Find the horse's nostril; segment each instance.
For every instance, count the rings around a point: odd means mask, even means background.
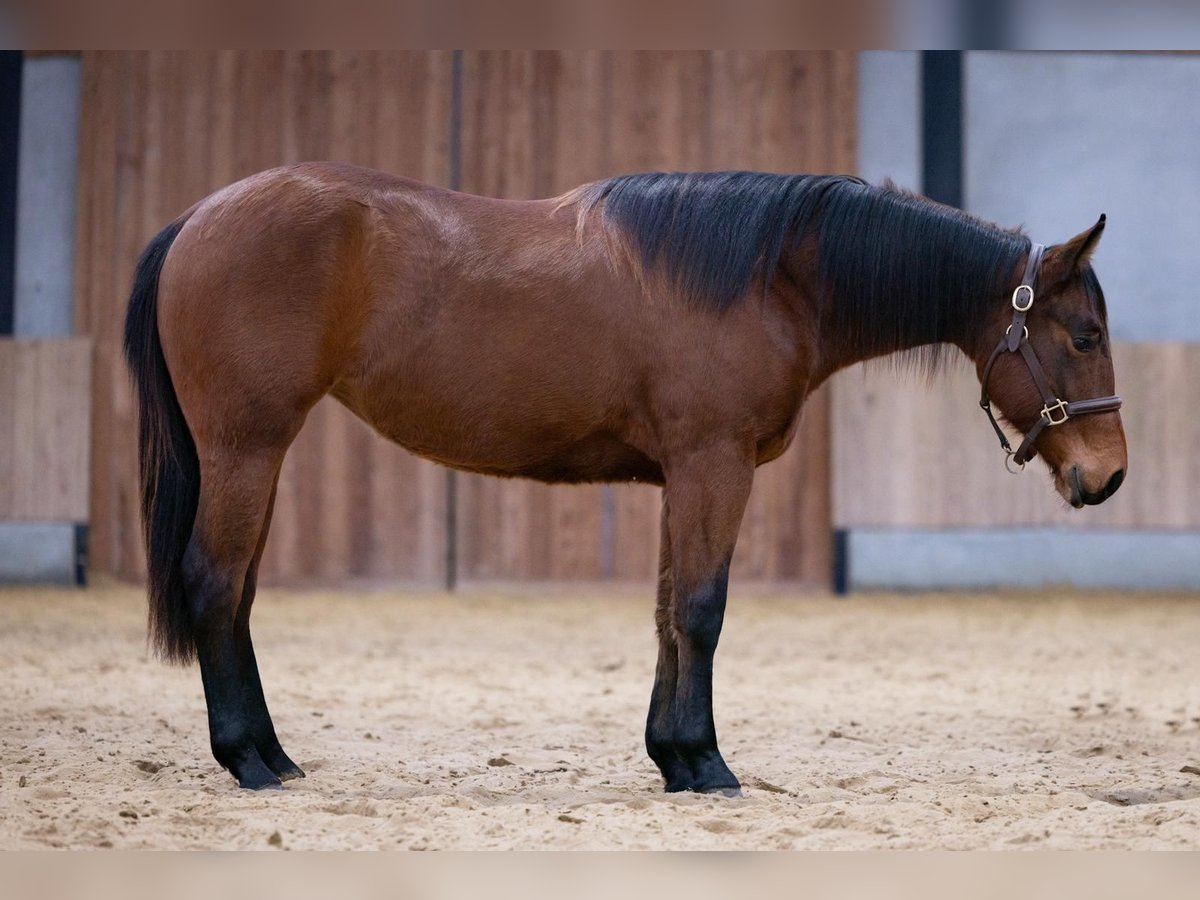
[[[1115,493],[1122,483],[1125,476],[1125,469],[1120,469],[1112,475],[1107,484],[1104,491],[1106,496],[1110,496]]]

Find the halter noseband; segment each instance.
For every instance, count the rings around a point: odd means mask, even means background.
[[[1078,415],[1116,411],[1123,405],[1119,396],[1113,396],[1077,401],[1067,401],[1056,396],[1029,340],[1025,321],[1034,301],[1038,269],[1046,248],[1040,244],[1033,244],[1021,282],[1011,295],[1014,314],[1012,322],[990,356],[983,372],[980,405],[985,412],[1006,454],[1005,466],[1013,473],[1020,472],[1035,453],[1034,444],[1044,428],[1062,424],[1072,417]],[[1014,452],[1008,440],[993,414],[988,393],[990,374],[997,359],[1005,352],[1020,352],[1044,401],[1040,418],[1024,436],[1019,448]],[[1015,470],[1010,467],[1010,461],[1019,467]]]

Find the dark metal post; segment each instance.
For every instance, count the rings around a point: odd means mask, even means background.
[[[13,335],[15,322],[15,291],[16,287],[15,264],[17,187],[23,56],[22,51],[0,51],[0,335]]]
[[[957,207],[964,205],[963,176],[963,51],[922,51],[922,114],[923,192],[931,199]]]

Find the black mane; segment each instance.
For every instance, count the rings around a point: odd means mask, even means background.
[[[940,341],[971,334],[983,306],[1002,296],[1015,268],[1030,248],[1029,238],[889,186],[880,188],[848,176],[785,175],[749,172],[653,173],[621,176],[585,185],[575,193],[581,216],[602,204],[603,222],[627,240],[646,271],[661,271],[675,289],[691,301],[721,312],[745,298],[759,277],[768,286],[789,243],[812,235],[817,239],[822,321],[870,356],[932,343],[925,357],[935,363]]]

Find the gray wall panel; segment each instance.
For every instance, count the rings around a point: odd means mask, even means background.
[[[1200,533],[1163,531],[1069,531],[1050,528],[990,529],[857,529],[849,533],[847,545],[848,584],[851,589],[890,588],[910,589],[1023,587],[1032,588],[1055,585],[1133,589],[1200,589]]]
[[[917,190],[921,187],[920,116],[920,54],[908,51],[866,51],[859,54],[858,143],[858,174],[876,185],[887,177],[906,188]]]
[[[966,59],[966,203],[973,212],[1006,225],[1024,225],[1034,240],[1059,242],[1092,225],[1102,211],[1110,218],[1095,264],[1107,296],[1113,335],[1120,340],[1200,340],[1200,317],[1196,294],[1200,279],[1200,119],[1195,112],[1200,89],[1200,56],[1054,53],[971,52]]]
[[[67,56],[27,57],[23,73],[17,206],[16,279],[14,334],[20,337],[42,337],[72,334],[75,227],[80,97],[80,59]]]
[[[61,584],[75,584],[80,568],[78,549],[78,528],[74,523],[54,522],[0,522],[0,584],[56,583]]]

